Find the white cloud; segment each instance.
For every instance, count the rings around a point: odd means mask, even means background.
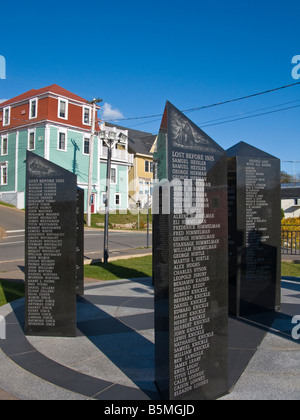
[[[8,100],[6,99],[0,99],[0,104],[6,102]]]
[[[124,116],[122,113],[122,112],[115,108],[114,110],[112,106],[113,105],[107,104],[109,103],[104,103],[104,105],[102,107],[102,114],[101,118],[104,120],[115,120],[124,118]]]

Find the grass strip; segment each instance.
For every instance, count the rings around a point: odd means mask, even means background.
[[[18,282],[14,282],[0,279],[0,306],[2,306],[13,301],[18,299],[24,297],[25,293],[25,287],[24,283]]]
[[[134,258],[126,260],[118,260],[113,262],[106,265],[102,264],[103,263],[92,265],[86,265],[84,269],[84,273],[85,277],[89,278],[93,278],[99,280],[114,280],[131,278],[150,277],[152,276],[152,256],[142,257]]]

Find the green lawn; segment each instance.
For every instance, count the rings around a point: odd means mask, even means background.
[[[14,300],[24,297],[25,293],[25,288],[24,283],[14,282],[3,280],[0,279],[0,306],[2,306]]]
[[[13,205],[9,204],[5,202],[0,201],[0,205],[13,208],[17,208]]]
[[[126,214],[120,214],[118,210],[115,214],[110,214],[109,217],[109,224],[111,228],[113,223],[114,224],[124,224],[135,223],[137,227],[138,221],[138,216],[137,214],[133,214],[129,211],[126,212]],[[97,213],[91,215],[91,227],[95,228],[99,228],[100,227],[96,224],[98,223],[102,223],[103,224],[105,220],[105,216],[106,215]],[[141,214],[140,212],[140,229],[144,229],[147,228],[147,214]],[[151,224],[152,222],[152,217],[150,213],[150,217],[149,220]],[[85,221],[86,219],[86,214],[85,216]]]
[[[300,264],[296,264],[292,263],[282,262],[282,276],[300,277]]]
[[[148,256],[126,260],[121,260],[110,263],[106,265],[100,264],[88,266],[85,266],[85,277],[93,278],[101,280],[112,280],[128,278],[147,277],[152,277],[152,256]],[[282,265],[282,276],[287,276],[300,277],[300,265],[296,264],[283,262]]]
[[[113,280],[131,278],[148,277],[152,277],[152,256],[145,256],[147,257],[142,257],[125,260],[120,260],[104,265],[105,264],[87,265],[85,266],[84,273],[85,277],[89,278],[93,278],[99,280]]]

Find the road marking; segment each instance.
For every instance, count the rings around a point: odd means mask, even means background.
[[[4,261],[0,261],[0,264],[7,263],[12,263],[22,261],[24,261],[24,257],[23,259],[10,260]]]
[[[14,244],[22,244],[25,242],[23,241],[19,241],[17,242],[11,242],[1,243],[0,246],[6,246]]]

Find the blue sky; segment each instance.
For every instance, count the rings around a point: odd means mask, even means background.
[[[17,2],[4,2],[1,6],[1,30],[0,53],[6,60],[6,80],[0,80],[0,99],[7,99],[33,88],[39,88],[56,83],[73,92],[88,99],[99,97],[103,98],[105,106],[102,113],[110,118],[122,117],[129,118],[163,113],[166,100],[183,110],[252,94],[296,82],[292,77],[292,58],[300,53],[299,35],[300,19],[300,0],[219,0],[153,1],[149,2],[133,1],[59,1],[55,0],[48,3],[37,1]],[[186,114],[225,149],[242,140],[262,149],[286,161],[300,161],[300,107],[220,125],[206,126],[208,121],[214,124],[224,118],[234,119],[283,108],[300,105],[300,85],[288,89],[231,104]],[[121,125],[155,133],[159,130],[160,118],[124,121]],[[282,169],[293,173],[295,165],[282,163]],[[295,164],[296,171],[300,174],[300,164]]]

